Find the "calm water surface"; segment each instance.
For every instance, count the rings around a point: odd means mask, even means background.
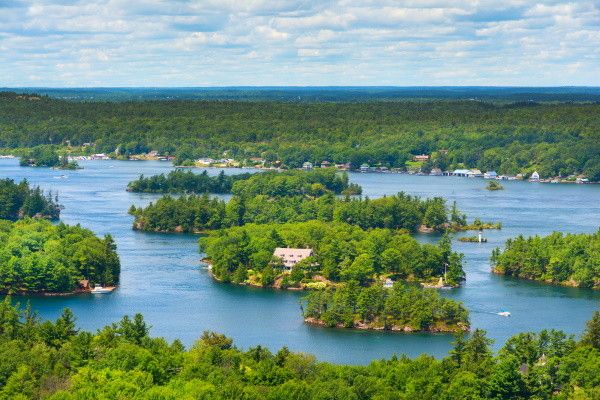
[[[93,330],[120,319],[123,315],[141,312],[152,326],[152,334],[172,339],[180,338],[188,345],[193,343],[204,330],[216,330],[232,337],[239,347],[246,348],[260,343],[275,351],[284,345],[293,350],[314,353],[322,360],[344,363],[363,364],[375,359],[403,353],[412,356],[425,353],[444,357],[451,346],[452,336],[332,330],[305,326],[301,319],[298,293],[245,288],[215,283],[200,265],[196,237],[191,235],[168,235],[141,233],[131,230],[132,218],[126,213],[131,204],[145,205],[159,196],[129,193],[124,190],[128,182],[142,173],[148,175],[170,171],[170,164],[161,162],[92,161],[82,162],[83,170],[65,171],[19,167],[17,161],[2,159],[0,163],[0,178],[24,179],[59,193],[61,203],[65,206],[60,218],[67,223],[84,225],[99,234],[111,233],[116,240],[122,264],[121,285],[117,291],[105,296],[37,297],[27,298],[43,318],[56,318],[65,306],[74,310],[81,328]],[[490,273],[489,254],[494,247],[502,245],[507,238],[517,235],[547,234],[554,230],[569,232],[594,232],[600,227],[600,185],[570,185],[532,184],[525,182],[506,182],[504,191],[488,192],[482,179],[415,176],[392,174],[351,174],[351,180],[363,186],[365,194],[373,198],[402,191],[421,196],[444,196],[451,202],[456,200],[460,209],[471,218],[478,216],[483,220],[503,222],[503,230],[485,232],[489,243],[479,244],[454,242],[455,249],[465,254],[466,283],[463,287],[443,294],[464,302],[470,311],[473,328],[485,329],[498,346],[514,333],[554,328],[578,334],[594,310],[600,309],[600,291],[556,287],[498,277]],[[513,317],[507,318],[494,314],[502,310],[509,310]],[[437,241],[436,236],[419,236],[422,241]],[[209,170],[209,174],[217,174],[220,170]],[[236,173],[242,170],[230,170],[226,173]]]

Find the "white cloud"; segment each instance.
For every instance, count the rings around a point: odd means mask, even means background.
[[[57,86],[72,85],[159,85],[163,86],[317,84],[331,85],[360,84],[364,85],[507,84],[549,85],[566,84],[600,85],[600,13],[598,0],[561,1],[511,0],[500,2],[493,0],[332,0],[323,1],[287,0],[176,0],[72,0],[24,0],[0,12],[0,86],[39,85]]]

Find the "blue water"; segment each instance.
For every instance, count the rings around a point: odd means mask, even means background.
[[[0,163],[0,178],[24,179],[59,193],[61,203],[65,206],[60,218],[69,225],[78,223],[100,234],[111,233],[116,240],[122,264],[121,285],[113,294],[101,296],[39,297],[20,298],[20,302],[29,301],[43,318],[56,318],[64,307],[72,308],[82,329],[95,330],[120,319],[123,315],[141,312],[152,326],[152,334],[171,339],[180,338],[187,345],[192,344],[204,330],[215,330],[233,337],[237,346],[244,348],[259,344],[267,346],[275,351],[284,345],[292,350],[312,353],[322,360],[363,365],[373,359],[388,357],[395,353],[413,356],[423,353],[444,357],[451,346],[452,336],[354,331],[317,328],[304,325],[300,314],[299,293],[237,287],[214,282],[200,265],[196,236],[142,233],[131,230],[132,218],[126,213],[131,204],[144,205],[160,196],[129,193],[124,190],[128,182],[141,174],[148,175],[170,171],[170,164],[162,162],[93,161],[81,162],[84,170],[70,171],[18,167],[18,161],[2,159]],[[456,200],[459,208],[471,218],[502,222],[503,230],[484,232],[489,243],[481,244],[454,242],[455,249],[464,253],[467,280],[463,288],[442,293],[463,302],[470,309],[473,328],[485,329],[498,346],[514,333],[554,328],[578,335],[594,310],[600,309],[600,291],[557,287],[499,277],[490,273],[489,254],[494,247],[502,245],[507,238],[518,235],[546,234],[554,230],[569,232],[595,232],[600,226],[600,185],[535,184],[526,182],[504,182],[505,190],[492,192],[484,189],[486,182],[480,179],[399,175],[395,174],[351,174],[351,180],[363,186],[365,194],[373,198],[402,191],[421,196],[444,196],[451,202]],[[419,235],[419,241],[437,241],[435,235]],[[508,319],[494,314],[504,309],[513,315]],[[220,170],[210,169],[209,174],[217,174]],[[237,173],[243,170],[228,170],[227,173]]]

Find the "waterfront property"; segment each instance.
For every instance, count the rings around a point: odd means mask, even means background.
[[[284,270],[291,271],[294,266],[303,260],[313,255],[313,250],[309,248],[281,248],[279,247],[274,250],[273,257],[281,259],[283,266]]]
[[[486,179],[498,179],[498,175],[497,175],[496,171],[487,171],[484,175],[483,177]]]

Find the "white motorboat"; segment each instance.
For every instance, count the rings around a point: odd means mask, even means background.
[[[496,313],[500,316],[509,317],[511,316],[511,313],[507,311],[503,311]]]
[[[91,291],[92,294],[100,294],[111,293],[113,289],[114,288],[105,288],[101,286],[95,286]]]

